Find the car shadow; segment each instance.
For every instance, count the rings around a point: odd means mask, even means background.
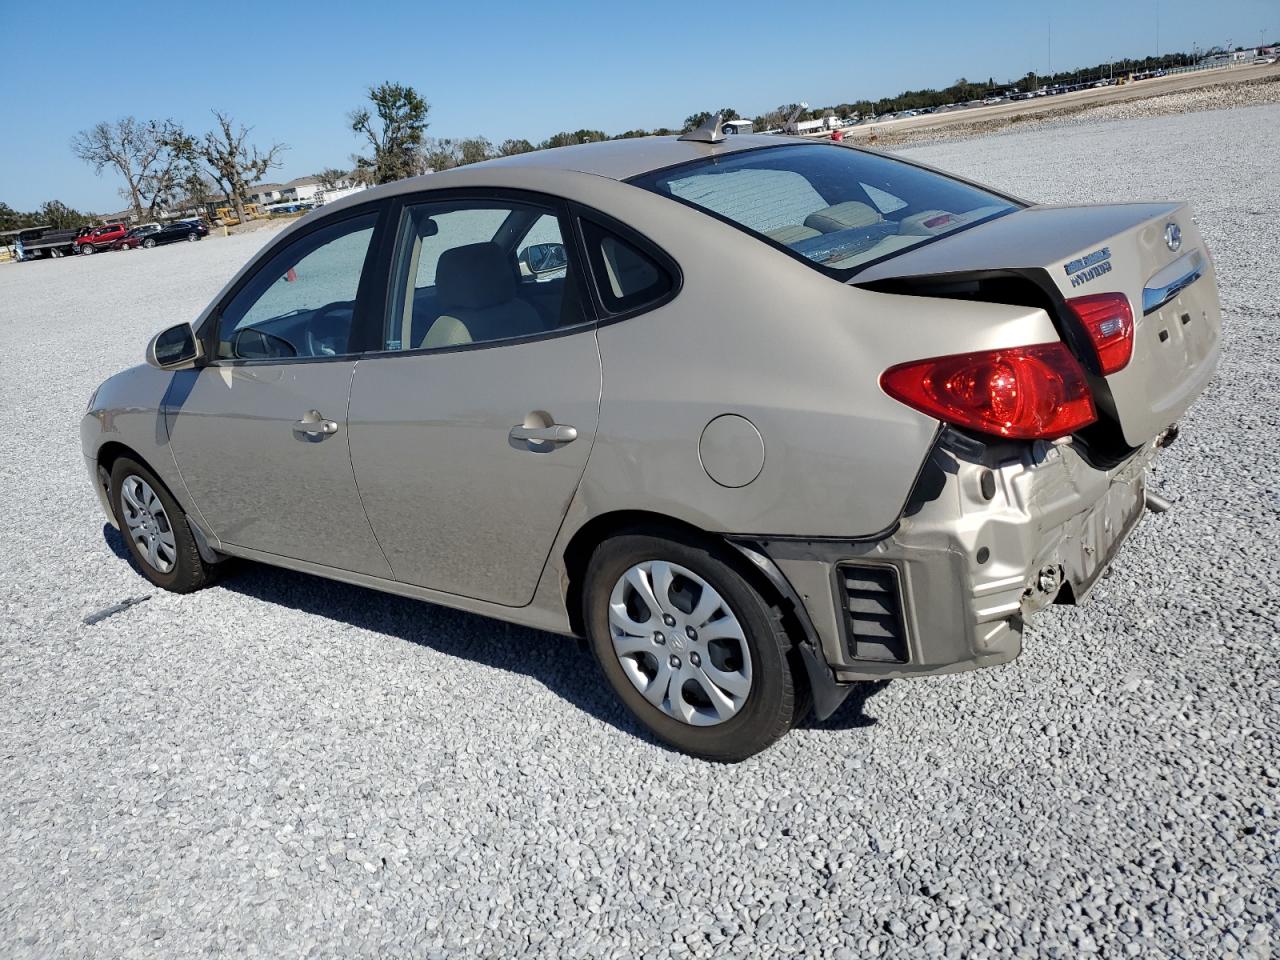
[[[854,682],[845,700],[830,717],[823,721],[818,721],[812,714],[797,726],[801,729],[849,730],[873,726],[880,721],[876,718],[866,714],[865,708],[869,699],[889,685],[889,680]]]
[[[245,560],[234,559],[216,585],[243,596],[286,607],[489,666],[530,676],[556,695],[593,717],[647,742],[669,749],[641,726],[612,694],[590,653],[581,641],[430,603]],[[873,725],[878,721],[862,712],[867,700],[886,685],[888,680],[855,684],[847,700],[828,720],[818,723],[811,715],[797,725],[802,729],[854,729]],[[133,564],[121,532],[105,523],[102,534],[110,551]]]
[[[103,524],[103,537],[108,547],[116,557],[128,561],[132,564],[132,558],[128,550],[121,532],[107,522]]]

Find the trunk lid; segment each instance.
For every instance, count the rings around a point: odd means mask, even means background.
[[[1134,320],[1133,353],[1127,366],[1104,378],[1097,371],[1080,330],[1064,338],[1083,355],[1099,412],[1117,422],[1127,444],[1135,447],[1149,441],[1177,420],[1206,387],[1214,372],[1220,349],[1221,317],[1213,263],[1185,204],[1167,202],[1077,206],[1034,206],[916,248],[859,272],[854,283],[871,286],[918,277],[936,278],[993,271],[1027,274],[1062,299],[1116,291],[1128,297]],[[1058,324],[1079,324],[1061,303]]]

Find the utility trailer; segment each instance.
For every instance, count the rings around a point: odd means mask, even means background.
[[[77,241],[84,231],[75,229],[59,229],[48,226],[42,226],[21,230],[17,235],[16,240],[17,260],[22,261],[48,257],[56,258],[77,253]]]

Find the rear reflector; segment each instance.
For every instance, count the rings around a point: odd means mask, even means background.
[[[925,359],[897,365],[882,373],[881,386],[890,396],[937,419],[983,433],[1015,439],[1052,439],[1073,433],[1096,420],[1096,413],[1082,368],[1063,343],[1057,342]]]
[[[1082,323],[1096,351],[1101,373],[1107,375],[1117,372],[1127,365],[1132,356],[1134,327],[1133,314],[1127,297],[1120,293],[1105,293],[1069,299],[1065,301]]]

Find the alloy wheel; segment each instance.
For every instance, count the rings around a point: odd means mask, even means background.
[[[752,663],[743,627],[725,599],[702,577],[681,565],[659,560],[648,560],[630,567],[619,579],[611,592],[608,616],[613,647],[626,676],[648,702],[676,720],[695,726],[714,726],[736,716],[746,702],[752,687]]]
[[[172,527],[160,499],[147,481],[134,474],[129,474],[121,484],[121,503],[128,532],[139,552],[150,566],[162,574],[166,574],[173,570],[177,560],[177,547]]]

